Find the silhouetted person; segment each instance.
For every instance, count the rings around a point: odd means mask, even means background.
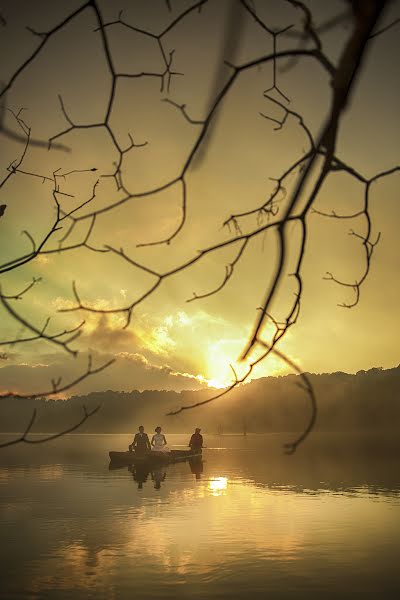
[[[189,462],[191,473],[195,475],[195,477],[197,480],[201,478],[201,474],[203,473],[203,461],[201,457],[194,457],[189,459]]]
[[[129,451],[135,450],[136,454],[144,455],[146,452],[151,450],[151,448],[148,436],[144,431],[144,427],[141,425],[139,428],[139,432],[135,434],[133,442],[129,446]]]
[[[200,434],[201,430],[200,428],[196,428],[194,434],[192,434],[189,444],[189,445],[191,449],[194,454],[198,454],[202,452],[203,444],[203,436]]]

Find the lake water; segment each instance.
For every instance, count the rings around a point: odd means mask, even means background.
[[[316,435],[292,457],[282,453],[282,442],[292,439],[289,434],[262,436],[206,436],[203,462],[173,464],[149,474],[123,468],[109,471],[108,450],[124,450],[132,437],[124,435],[73,435],[39,446],[20,445],[0,451],[0,544],[1,598],[160,598],[241,598],[260,597],[273,599],[332,598],[353,598],[356,593],[365,598],[395,598],[400,589],[400,495],[399,442],[348,436]],[[189,436],[168,435],[169,446],[182,447]]]

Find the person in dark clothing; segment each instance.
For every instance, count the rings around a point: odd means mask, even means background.
[[[194,434],[192,434],[189,444],[190,448],[191,448],[192,452],[197,454],[202,452],[203,442],[203,438],[201,434],[200,435],[201,430],[200,428],[196,428]]]
[[[144,432],[144,428],[141,424],[139,427],[139,432],[135,434],[134,440],[129,446],[130,451],[134,450],[138,454],[145,454],[146,452],[151,450],[150,442],[147,433]]]

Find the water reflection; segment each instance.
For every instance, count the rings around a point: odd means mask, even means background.
[[[103,437],[76,438],[56,446],[0,455],[0,519],[2,530],[0,557],[3,572],[1,598],[26,597],[123,598],[135,595],[141,598],[241,598],[268,593],[271,598],[291,598],[351,597],[357,593],[370,597],[396,597],[392,592],[399,583],[398,566],[400,519],[398,456],[391,453],[344,451],[341,439],[335,452],[326,448],[289,458],[263,441],[248,435],[245,444],[239,439],[229,439],[229,448],[204,451],[204,458],[150,469],[141,464],[108,471],[107,449],[119,445],[117,435],[111,442]],[[179,443],[179,438],[168,437],[170,443]]]
[[[133,479],[137,484],[137,489],[142,490],[144,485],[148,480],[149,476],[154,483],[154,489],[158,490],[161,489],[161,485],[165,480],[167,476],[167,471],[168,465],[160,465],[155,467],[151,467],[145,463],[132,464],[127,467],[122,465],[114,465],[110,462],[109,470],[128,470],[132,475]],[[196,457],[185,462],[189,467],[191,473],[195,475],[195,479],[199,480],[203,471],[203,461],[201,457]]]
[[[197,456],[197,457],[190,458],[188,462],[190,467],[191,473],[195,475],[195,479],[197,480],[201,479],[201,476],[203,472],[203,460],[201,456]]]
[[[132,474],[134,481],[136,481],[138,485],[138,490],[143,489],[143,485],[147,480],[150,472],[146,465],[139,464],[137,465],[129,465],[127,468]]]
[[[166,467],[158,467],[160,468],[153,469],[151,473],[151,477],[154,483],[154,488],[156,489],[160,489],[161,487],[161,483],[165,480],[166,476]]]

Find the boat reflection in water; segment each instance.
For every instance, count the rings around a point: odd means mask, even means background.
[[[203,463],[201,450],[194,454],[192,450],[178,450],[174,449],[167,453],[155,452],[154,451],[139,455],[131,451],[120,452],[110,451],[109,454],[110,459],[109,470],[115,470],[127,467],[127,470],[132,473],[133,479],[137,482],[139,490],[143,489],[143,485],[148,480],[149,474],[154,483],[154,487],[157,491],[161,488],[161,484],[166,478],[167,465],[171,464],[188,462],[192,474],[194,474],[196,479],[200,479],[203,472]]]
[[[149,463],[138,463],[134,464],[128,465],[127,470],[132,473],[133,478],[136,483],[139,490],[143,489],[143,485],[148,481],[149,475],[154,484],[154,489],[161,489],[161,483],[165,481],[167,474],[168,465],[159,465],[156,467],[149,468]],[[199,480],[203,471],[203,461],[201,456],[196,456],[188,461],[191,473],[194,474],[196,479]],[[111,467],[114,469],[117,467]]]

